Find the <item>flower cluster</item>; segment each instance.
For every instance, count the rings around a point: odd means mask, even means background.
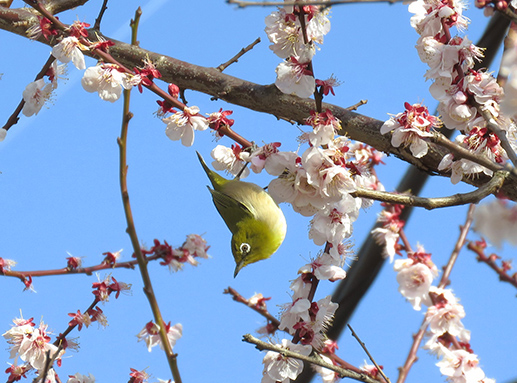
[[[48,356],[58,359],[58,364],[65,350],[60,350],[54,344],[50,343],[50,337],[51,333],[47,328],[48,326],[42,322],[37,327],[32,318],[28,319],[20,318],[13,319],[14,324],[11,329],[5,332],[3,336],[10,345],[10,359],[19,358],[27,364],[24,366],[18,366],[12,365],[8,370],[15,381],[16,377],[20,377],[29,369],[44,370]]]
[[[481,115],[481,111],[488,113],[505,133],[512,147],[516,148],[515,138],[517,129],[514,123],[500,113],[504,92],[490,73],[474,70],[474,63],[483,56],[481,49],[476,46],[466,37],[451,37],[450,28],[454,26],[459,30],[465,30],[469,21],[463,15],[465,4],[458,0],[443,2],[431,0],[418,0],[410,4],[409,9],[413,14],[411,24],[420,35],[416,47],[421,60],[430,66],[424,77],[433,81],[430,90],[432,96],[439,101],[438,109],[443,123],[447,128],[460,130],[462,134],[455,139],[457,144],[479,155],[484,155],[498,163],[507,161],[507,154],[502,148],[499,138],[489,130],[485,118]],[[443,158],[438,167],[439,170],[452,170],[451,182],[458,183],[463,177],[483,172],[489,176],[493,172],[466,159],[455,159],[451,153]],[[412,146],[412,152],[416,157],[425,155],[425,151],[417,150],[417,156]]]
[[[399,291],[412,305],[415,310],[421,310],[423,304],[428,307],[425,316],[425,323],[428,339],[424,347],[441,359],[437,364],[442,374],[452,383],[486,383],[491,380],[485,377],[483,370],[479,366],[477,356],[472,351],[469,344],[470,340],[470,332],[466,330],[461,320],[465,315],[464,309],[450,289],[445,289],[432,286],[433,281],[439,271],[431,259],[431,254],[425,252],[424,248],[419,245],[416,252],[408,251],[407,259],[397,259],[394,263],[394,269],[397,273],[397,281],[399,285]],[[396,224],[398,218],[388,220]],[[389,212],[383,216],[386,223]]]
[[[428,308],[426,315],[426,323],[428,326],[428,340],[424,347],[441,359],[436,365],[438,366],[442,375],[446,376],[448,381],[452,383],[484,383],[493,382],[493,380],[486,377],[484,372],[479,365],[479,361],[477,355],[473,353],[469,343],[470,339],[470,332],[466,330],[461,320],[465,315],[464,309],[450,289],[443,289],[431,287],[429,294],[433,302]]]
[[[188,263],[196,267],[199,263],[195,258],[203,258],[208,260],[209,256],[207,253],[209,247],[204,239],[199,235],[191,234],[187,236],[186,240],[179,248],[174,248],[165,241],[162,245],[158,240],[154,240],[154,246],[147,250],[142,248],[142,253],[145,255],[149,255],[153,254],[164,260],[159,263],[162,265],[167,265],[171,271],[177,271],[182,269],[185,263]]]
[[[330,22],[327,16],[329,11],[327,7],[322,10],[320,6],[304,5],[302,0],[300,6],[285,6],[276,10],[266,17],[265,21],[266,25],[265,31],[271,43],[270,48],[277,56],[285,60],[276,67],[277,78],[275,84],[283,93],[295,95],[306,98],[314,93],[316,84],[313,73],[310,69],[310,63],[316,51],[316,44],[322,44],[324,37],[330,30]]]

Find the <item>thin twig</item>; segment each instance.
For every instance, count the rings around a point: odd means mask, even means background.
[[[142,14],[142,12],[141,7],[138,7],[135,14],[138,16],[131,20],[130,24],[132,32],[131,41],[134,43],[131,45],[139,46],[139,42],[137,39],[137,34],[139,25],[139,21]]]
[[[253,48],[256,45],[261,42],[261,40],[259,36],[256,40],[244,48],[243,48],[233,57],[228,61],[224,63],[215,68],[221,72],[224,71],[227,67],[233,63],[239,62],[238,61],[238,59]]]
[[[467,214],[467,218],[464,225],[461,228],[460,235],[457,241],[454,249],[450,257],[448,262],[444,268],[443,274],[439,284],[438,283],[438,288],[443,288],[449,284],[449,277],[453,267],[462,248],[465,244],[467,235],[469,231],[473,221],[473,216],[475,208],[475,204],[471,204],[468,210]]]
[[[489,195],[497,192],[503,185],[506,178],[508,177],[509,173],[505,171],[497,171],[491,179],[486,184],[471,192],[465,193],[459,193],[451,196],[432,198],[427,198],[403,194],[397,194],[388,192],[359,188],[353,193],[351,193],[351,196],[371,199],[400,205],[424,207],[429,210],[446,207],[462,205],[478,202]]]
[[[347,324],[348,328],[351,330],[352,336],[356,339],[363,349],[368,356],[371,361],[377,369],[386,382],[391,383],[390,380],[385,374],[382,369],[376,362],[371,355],[366,347],[366,345],[360,339],[353,329],[350,325],[351,324]]]
[[[368,100],[361,100],[355,104],[350,106],[346,108],[345,109],[349,111],[353,111],[357,110],[360,106],[367,104]]]
[[[100,26],[102,18],[104,14],[108,7],[107,6],[108,0],[104,0],[98,15],[97,19],[96,19],[94,24],[93,29],[100,30]]]

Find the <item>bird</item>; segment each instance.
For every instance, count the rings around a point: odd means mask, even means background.
[[[231,249],[236,265],[234,273],[234,278],[244,266],[268,258],[277,251],[285,238],[287,227],[285,216],[280,208],[270,195],[261,187],[253,183],[242,181],[238,178],[229,180],[209,169],[200,153],[196,152],[200,162],[212,185],[213,189],[207,186],[212,196],[215,206],[232,234]]]

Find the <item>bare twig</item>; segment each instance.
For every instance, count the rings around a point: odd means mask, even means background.
[[[367,198],[394,204],[399,204],[409,206],[416,206],[423,207],[429,210],[446,207],[462,205],[470,203],[476,203],[491,194],[497,193],[503,185],[506,178],[508,177],[509,173],[505,171],[499,171],[494,174],[492,179],[485,185],[472,192],[452,195],[452,196],[432,198],[427,198],[403,194],[399,194],[360,188],[350,195],[357,197]]]
[[[99,12],[99,14],[97,18],[93,27],[94,29],[99,30],[100,30],[100,26],[102,18],[104,14],[108,7],[107,6],[108,0],[103,0],[103,3]]]
[[[371,355],[366,347],[366,345],[360,339],[353,329],[350,325],[351,324],[347,324],[348,328],[351,330],[352,336],[356,339],[363,349],[368,356],[371,361],[377,369],[386,382],[391,383],[389,378],[385,375],[382,369],[376,362]]]
[[[439,284],[438,283],[438,288],[443,288],[449,284],[449,277],[453,267],[462,248],[465,244],[467,235],[469,231],[473,221],[473,216],[475,208],[475,205],[471,204],[468,210],[467,214],[467,218],[464,225],[461,228],[460,235],[457,241],[454,249],[452,253],[448,262],[444,268],[443,274]]]
[[[253,42],[247,46],[243,48],[233,57],[228,61],[224,63],[215,68],[221,72],[224,71],[227,67],[233,63],[239,62],[238,61],[238,59],[253,48],[256,45],[261,42],[261,41],[260,37]]]
[[[353,105],[346,108],[346,110],[350,111],[354,111],[358,109],[361,106],[367,104],[368,100],[360,100],[360,101]]]

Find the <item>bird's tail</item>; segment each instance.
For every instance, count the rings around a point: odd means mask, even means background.
[[[228,180],[213,171],[209,168],[208,167],[200,153],[196,151],[199,160],[204,170],[208,176],[214,189],[216,190],[220,190],[221,186],[225,184]]]

